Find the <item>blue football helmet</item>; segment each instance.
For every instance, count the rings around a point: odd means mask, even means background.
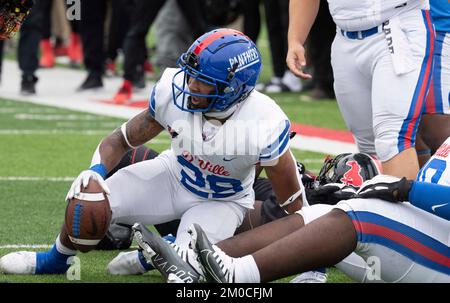
[[[191,112],[221,112],[246,99],[254,88],[261,70],[261,56],[255,44],[249,38],[239,31],[231,29],[216,29],[205,34],[196,40],[186,52],[182,54],[177,63],[181,70],[174,75],[172,82],[173,102],[180,110]],[[214,87],[213,93],[207,95],[203,94],[191,93],[188,86],[188,81],[190,77]],[[209,107],[200,109],[191,107],[190,99],[192,97],[209,98]],[[179,77],[183,77],[183,81],[179,81]]]

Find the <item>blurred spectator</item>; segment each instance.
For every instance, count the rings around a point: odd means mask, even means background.
[[[201,6],[198,1],[190,0],[167,0],[165,4],[160,11],[158,16],[155,21],[155,34],[157,42],[156,49],[156,56],[155,60],[158,67],[162,70],[168,67],[175,67],[179,56],[193,43],[194,39],[207,31],[207,27],[204,15],[201,10]]]
[[[35,73],[38,68],[38,54],[39,42],[41,38],[42,28],[43,11],[42,0],[36,0],[34,5],[29,15],[25,20],[20,30],[20,34],[17,57],[18,57],[19,67],[22,72],[21,88],[20,89],[21,94],[27,95],[36,94],[35,85],[38,80]]]
[[[329,12],[327,1],[320,1],[320,8],[314,24],[313,23],[307,43],[307,50],[308,62],[310,62],[313,69],[313,72],[311,97],[315,99],[334,98],[333,79],[333,73],[331,65],[331,46],[336,33],[336,26]]]
[[[109,27],[106,51],[106,60],[105,64],[107,76],[118,76],[116,61],[120,49],[124,50],[124,45],[125,37],[130,28],[131,22],[139,22],[139,19],[134,16],[132,18],[131,14],[135,6],[135,2],[140,2],[133,0],[111,0],[111,11],[109,23]],[[152,3],[155,1],[147,1]]]
[[[302,90],[302,85],[301,80],[294,76],[287,68],[285,61],[287,53],[287,34],[289,22],[289,0],[264,0],[264,4],[267,27],[268,31],[271,56],[272,61],[273,75],[269,82],[264,84],[260,82],[255,89],[269,93],[290,92],[298,92]]]
[[[49,68],[54,66],[56,56],[69,56],[71,66],[76,67],[82,63],[82,52],[81,39],[79,33],[79,20],[74,20],[68,21],[65,14],[66,5],[65,1],[57,0],[41,0],[43,3],[43,11],[42,38],[40,42],[41,57],[39,63],[40,67]],[[68,39],[68,44],[66,40],[64,29],[70,26],[70,32]]]
[[[117,104],[127,103],[131,100],[132,96],[133,87],[138,88],[145,88],[145,65],[147,48],[146,47],[146,37],[150,28],[158,13],[163,6],[166,0],[155,0],[151,1],[145,0],[135,0],[134,3],[131,14],[131,22],[130,27],[126,34],[123,48],[124,50],[124,81],[121,87],[114,97],[113,102]]]
[[[243,32],[251,39],[256,43],[258,39],[260,32],[261,27],[260,0],[246,0],[241,2],[242,10],[244,18],[243,27]]]
[[[84,59],[84,64],[87,70],[88,75],[84,81],[78,89],[80,91],[90,89],[94,89],[103,87],[102,76],[104,72],[105,55],[104,48],[104,31],[107,5],[106,0],[91,0],[87,1],[81,1],[81,9],[80,32],[82,40]]]

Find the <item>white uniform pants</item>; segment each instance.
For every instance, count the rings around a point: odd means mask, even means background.
[[[187,246],[190,240],[190,236],[187,232],[188,227],[193,223],[201,224],[209,238],[214,243],[232,236],[242,222],[247,209],[233,202],[226,202],[202,199],[187,191],[180,183],[172,172],[172,158],[163,153],[154,159],[141,162],[125,167],[106,180],[111,192],[109,200],[113,215],[112,222],[116,223],[133,224],[137,221],[147,225],[164,223],[176,219],[181,219],[175,242],[182,246]]]

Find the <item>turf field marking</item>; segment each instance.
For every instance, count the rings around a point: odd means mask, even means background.
[[[5,130],[0,130],[0,135],[54,135],[69,134],[92,135],[103,135],[109,132],[111,132],[111,130],[90,130],[70,129],[60,130],[50,129],[46,130],[26,129],[3,129]]]
[[[54,245],[44,244],[8,244],[4,245],[0,245],[0,249],[35,249],[46,248],[50,248]]]
[[[54,182],[71,182],[77,177],[41,177],[21,176],[0,176],[0,181],[36,181],[41,182],[39,181]]]
[[[74,114],[53,114],[49,115],[49,114],[45,115],[41,114],[31,114],[22,113],[14,115],[15,119],[22,120],[32,120],[55,121],[68,121],[66,120],[73,121],[96,121],[101,120],[106,118],[101,117],[92,115]]]

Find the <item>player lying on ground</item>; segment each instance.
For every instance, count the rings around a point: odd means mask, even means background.
[[[450,224],[447,220],[423,211],[408,203],[396,204],[377,199],[351,199],[340,203],[336,206],[315,205],[304,208],[296,214],[272,222],[213,245],[209,241],[199,225],[191,226],[192,240],[191,245],[199,257],[202,266],[193,265],[210,282],[267,282],[301,272],[309,271],[315,268],[337,264],[352,252],[355,252],[373,265],[372,279],[388,282],[450,282],[450,249],[448,241],[450,234]],[[134,225],[135,236],[147,259],[153,262],[171,261],[172,268],[190,270],[173,255],[174,251],[156,236],[150,233],[141,225]],[[448,204],[450,195],[450,187],[431,184],[433,189],[440,187],[441,193],[446,194]],[[193,274],[185,282],[197,281],[200,277]],[[166,277],[173,281],[179,280],[168,271]]]
[[[302,176],[302,181],[305,187],[306,200],[309,205],[321,203],[333,204],[351,197],[362,183],[379,173],[380,168],[378,162],[368,155],[359,153],[353,154],[348,153],[339,155],[334,158],[328,156],[316,179],[310,172],[306,171],[303,165],[299,164],[299,172]],[[280,218],[287,216],[286,212],[280,207],[269,180],[264,178],[257,178],[254,183],[255,199],[255,209],[249,210],[241,226],[236,230],[236,234]],[[140,274],[154,268],[146,263],[142,252],[138,252],[138,258],[135,257],[136,252],[123,252],[110,262],[107,269],[112,274]],[[131,243],[131,226],[127,227],[112,224],[106,238],[99,243],[101,249],[107,248],[123,249],[128,248]],[[336,266],[342,271],[356,281],[365,281],[367,266],[363,260],[354,255]],[[113,171],[139,161],[156,157],[157,153],[142,146],[127,154]],[[325,267],[296,277],[293,281],[298,282],[325,282],[327,277]],[[161,235],[171,234],[176,236],[179,220],[163,224],[159,224],[155,226]],[[137,258],[141,262],[132,262]],[[122,243],[129,243],[125,248]],[[350,187],[343,187],[346,185],[353,185]]]
[[[374,181],[367,181],[360,190],[361,196],[381,197],[390,201],[398,201],[407,196],[412,203],[391,203],[376,198],[344,200],[335,206],[319,204],[304,208],[293,215],[280,219],[212,245],[198,225],[191,226],[191,246],[199,256],[202,266],[194,262],[188,264],[182,261],[166,242],[149,232],[140,224],[135,225],[135,237],[149,263],[165,259],[169,264],[192,274],[187,278],[180,279],[172,272],[159,268],[162,273],[172,281],[196,282],[204,275],[208,281],[225,282],[266,282],[315,268],[337,264],[352,252],[371,262],[374,267],[370,279],[388,282],[450,282],[450,252],[449,243],[450,235],[449,208],[450,190],[449,165],[450,159],[448,149],[449,138],[438,151],[420,171],[416,182],[408,182],[413,186],[404,186],[404,181],[383,176],[375,177]],[[432,213],[426,212],[413,205],[423,206]]]

